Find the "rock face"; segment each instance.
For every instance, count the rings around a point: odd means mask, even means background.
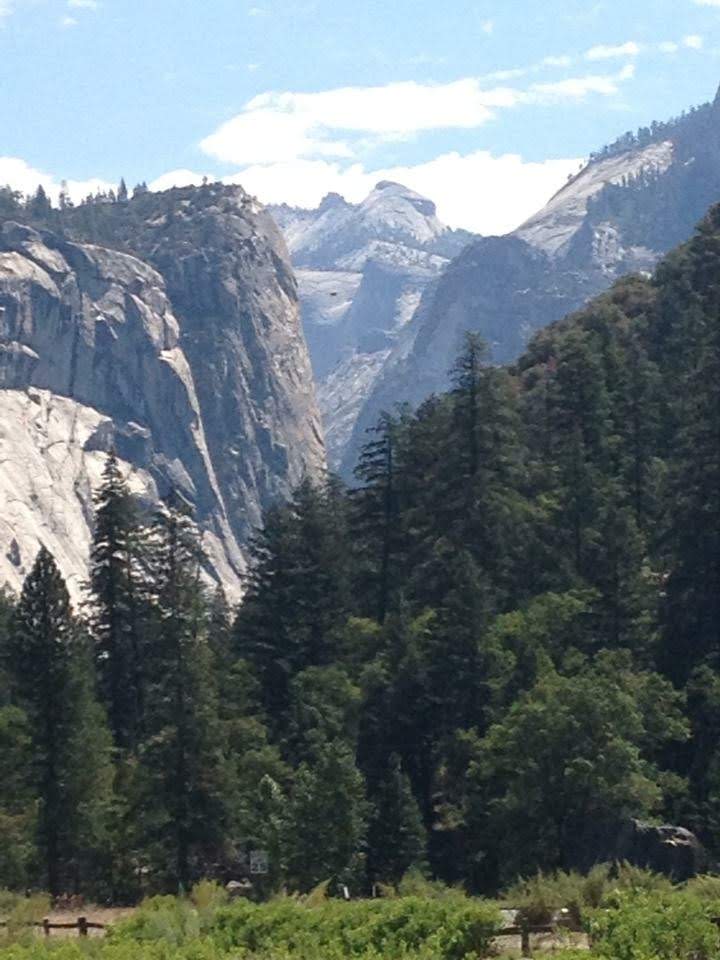
[[[213,186],[142,195],[132,202],[85,206],[62,213],[62,235],[8,221],[0,229],[0,510],[6,528],[0,548],[0,579],[16,587],[41,542],[55,553],[66,577],[77,587],[85,574],[91,523],[91,495],[106,451],[115,446],[139,492],[152,501],[176,489],[193,504],[210,560],[212,576],[237,597],[244,568],[243,545],[261,517],[262,508],[287,493],[304,472],[315,474],[324,467],[324,454],[308,356],[300,329],[295,285],[280,234],[270,218],[239,188]]]
[[[697,836],[686,828],[672,825],[654,825],[635,819],[625,819],[612,823],[589,823],[577,839],[569,858],[572,867],[586,873],[596,864],[606,863],[619,864],[626,863],[670,877],[676,882],[684,882],[709,870],[710,863],[707,851]]]
[[[382,374],[385,365],[428,286],[435,282],[451,259],[473,236],[463,231],[452,231],[438,220],[434,203],[399,184],[383,181],[358,205],[349,204],[337,194],[329,194],[315,211],[279,206],[270,208],[285,235],[298,278],[304,328],[312,358],[331,466],[338,467],[361,407]]]
[[[517,357],[534,331],[555,321],[609,287],[621,274],[650,270],[665,252],[687,239],[710,205],[720,199],[720,99],[674,121],[653,125],[635,137],[627,135],[600,153],[535,216],[509,236],[475,240],[454,259],[437,284],[428,287],[415,314],[402,330],[358,416],[342,458],[343,471],[350,474],[367,427],[376,422],[379,411],[400,401],[419,402],[428,394],[444,390],[448,384],[447,374],[466,330],[479,331],[489,343],[494,361],[507,362]]]

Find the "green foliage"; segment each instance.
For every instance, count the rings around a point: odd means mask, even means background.
[[[590,931],[593,942],[593,955],[603,960],[711,960],[717,956],[720,948],[720,933],[708,916],[705,906],[697,899],[678,893],[665,897],[641,893],[616,893],[612,899],[609,909],[597,912],[590,925]]]
[[[311,957],[314,949],[322,957],[326,949],[334,947],[338,955],[363,957],[378,956],[391,960],[423,950],[441,960],[461,960],[470,954],[480,956],[487,952],[491,939],[502,924],[498,911],[493,905],[458,897],[427,901],[418,897],[350,903],[328,901],[324,906],[309,908],[290,899],[259,907],[247,905],[232,907],[218,917],[214,938],[226,949],[243,948],[261,952],[284,948],[290,956]]]
[[[716,905],[720,905],[720,877],[713,875],[701,875],[688,880],[684,886],[688,894],[694,898]]]
[[[720,843],[720,451],[716,424],[720,402],[720,206],[711,211],[691,242],[666,259],[652,279],[628,277],[583,310],[537,335],[511,370],[492,367],[477,335],[464,337],[447,394],[383,415],[361,457],[354,491],[332,477],[302,479],[289,502],[272,505],[251,544],[246,594],[235,619],[222,590],[207,591],[207,565],[193,520],[177,495],[151,520],[130,494],[112,454],[98,495],[89,600],[76,620],[55,564],[43,550],[18,603],[0,597],[0,883],[68,888],[124,901],[187,887],[201,877],[244,880],[251,851],[268,852],[268,873],[253,879],[253,898],[347,883],[354,894],[369,893],[373,883],[407,891],[407,871],[476,892],[494,892],[520,875],[531,878],[513,890],[530,914],[544,916],[555,898],[580,915],[613,889],[664,895],[663,882],[628,865],[581,878],[573,871],[619,855],[633,819],[648,817],[691,827],[716,858]],[[0,209],[104,243],[111,236],[130,246],[135,218],[177,217],[181,194],[123,190],[117,203],[106,197],[49,211],[41,191],[26,203],[0,192]],[[658,844],[653,852],[631,854],[682,879],[703,863],[691,843]],[[631,220],[636,185],[611,185],[593,201],[592,217],[616,203]],[[199,204],[223,204],[221,191],[207,185],[197,194]],[[701,159],[714,183],[714,147]],[[703,111],[686,122],[706,129]]]
[[[561,867],[584,824],[618,817],[647,814],[658,808],[661,799],[657,772],[643,756],[642,747],[649,733],[637,691],[638,675],[628,670],[629,663],[611,654],[567,677],[549,669],[526,695],[512,705],[503,721],[493,726],[478,747],[471,775],[471,813],[479,834],[508,838],[501,842],[503,871],[508,876],[544,866]],[[668,692],[666,727],[658,732],[661,740],[684,733],[678,697]]]
[[[296,773],[289,804],[290,840],[288,844],[288,870],[290,878],[302,890],[308,890],[326,878],[356,885],[363,882],[362,855],[367,826],[367,805],[362,777],[356,767],[353,755],[346,745],[339,741],[322,746],[313,762],[302,763]]]

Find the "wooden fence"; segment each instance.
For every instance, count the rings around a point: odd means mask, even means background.
[[[506,927],[499,932],[498,937],[505,937],[518,936],[521,941],[521,953],[523,958],[532,958],[531,936],[535,935],[556,933],[560,930],[565,930],[569,932],[583,932],[568,920],[561,920],[555,923],[543,925],[533,925],[522,923]]]
[[[531,937],[535,935],[556,933],[560,930],[565,930],[569,932],[583,932],[569,920],[564,919],[551,924],[541,925],[533,925],[522,923],[506,927],[499,931],[498,936],[503,937],[519,936],[521,943],[521,953],[524,958],[532,957]],[[57,923],[52,923],[48,917],[40,921],[22,925],[42,928],[45,937],[50,937],[52,930],[77,930],[80,937],[87,937],[90,930],[105,930],[105,924],[92,921],[81,915],[75,922]],[[713,917],[710,921],[720,928],[720,917]],[[0,921],[0,928],[7,928],[8,921]]]
[[[22,924],[20,925],[42,928],[45,936],[49,936],[53,930],[77,930],[80,937],[87,937],[89,930],[93,929],[100,930],[104,930],[106,925],[89,920],[85,917],[81,916],[74,922],[59,923],[51,922],[49,918],[45,918],[41,921]],[[8,921],[0,921],[0,928],[6,928],[8,925]]]

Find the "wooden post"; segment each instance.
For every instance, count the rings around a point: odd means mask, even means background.
[[[79,919],[77,923],[78,928],[80,937],[88,937],[88,927],[87,918],[83,916],[77,918]]]
[[[526,919],[523,919],[521,923],[521,953],[523,958],[531,958],[532,956],[530,938],[530,932],[529,925]]]
[[[45,938],[50,936],[50,922],[48,917],[45,917],[42,922],[44,934]]]

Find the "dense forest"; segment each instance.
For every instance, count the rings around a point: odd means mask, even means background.
[[[384,415],[368,440],[349,491],[334,477],[300,483],[291,502],[273,507],[253,542],[245,602],[233,612],[220,589],[209,589],[190,505],[173,499],[152,517],[133,498],[112,453],[96,501],[96,530],[86,602],[74,612],[54,559],[42,550],[19,598],[3,597],[0,621],[0,886],[80,892],[118,902],[189,885],[199,878],[240,879],[249,850],[267,851],[270,870],[255,881],[259,894],[282,887],[304,891],[329,878],[363,892],[376,882],[394,884],[412,866],[475,891],[491,891],[522,873],[574,866],[588,825],[632,816],[666,818],[694,829],[713,850],[720,836],[720,206],[711,212],[691,241],[667,258],[652,279],[631,276],[577,314],[539,334],[512,370],[490,366],[482,342],[469,334],[456,361],[451,392]]]

